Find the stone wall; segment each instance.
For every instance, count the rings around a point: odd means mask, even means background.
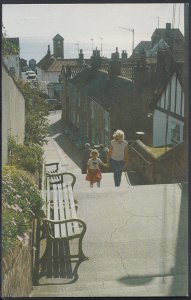
[[[139,140],[137,140],[129,146],[129,170],[134,171],[143,179],[143,184],[152,184],[156,183],[160,184],[165,183],[188,182],[188,147],[183,143],[176,146],[157,158],[153,155],[145,145]]]
[[[160,177],[159,179],[160,183],[170,183],[183,182],[187,182],[188,180],[188,146],[185,144],[187,143],[183,143],[178,145],[170,150],[165,154],[161,155],[157,161],[156,168],[157,173]]]
[[[2,71],[2,164],[5,165],[8,161],[8,137],[11,132],[14,135],[17,143],[22,144],[24,140],[25,124],[25,100],[21,92],[17,86],[14,80],[7,70],[3,64]]]
[[[2,259],[2,297],[28,297],[32,289],[32,248],[29,242],[25,245],[18,246],[10,256]]]
[[[129,151],[128,158],[129,156],[128,162],[129,166],[129,170],[134,171],[142,178],[143,178],[143,182],[146,184],[152,184],[154,181],[155,173],[155,163],[156,159],[151,152],[149,152],[147,147],[139,140],[137,140],[129,146]]]

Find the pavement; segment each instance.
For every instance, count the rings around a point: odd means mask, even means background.
[[[44,155],[46,162],[59,161],[63,170],[73,172],[77,178],[74,190],[75,198],[78,202],[78,216],[87,224],[87,230],[83,242],[83,252],[90,258],[82,262],[77,266],[77,280],[72,281],[67,278],[41,278],[39,286],[33,287],[31,297],[105,297],[166,296],[188,296],[188,207],[187,184],[133,185],[129,185],[125,172],[123,173],[121,187],[114,187],[113,173],[103,173],[100,189],[95,186],[91,189],[80,169],[80,153],[69,141],[63,133],[63,127],[60,117],[60,111],[49,115],[50,127],[49,143],[44,147]]]

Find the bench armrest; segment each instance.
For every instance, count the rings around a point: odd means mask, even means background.
[[[72,190],[76,181],[76,178],[74,174],[68,172],[64,172],[62,173],[46,173],[46,176],[52,178],[50,177],[55,178],[55,176],[57,177],[61,177],[61,181],[63,182],[64,182],[64,176],[67,175],[71,176],[72,177],[72,181],[71,186],[72,184]],[[56,183],[60,182],[60,180],[57,180],[57,181],[50,183],[53,184],[58,184]]]
[[[56,221],[45,218],[42,218],[42,221],[45,223],[47,231],[49,235],[52,239],[56,239],[55,238],[50,232],[48,224],[49,223],[54,225],[59,224],[65,224],[71,222],[77,222],[82,225],[83,229],[82,231],[82,235],[84,235],[86,231],[87,227],[85,222],[80,219],[76,218],[67,219],[63,220],[60,220]]]
[[[58,165],[59,167],[59,163],[58,162],[54,162],[52,163],[45,163],[45,167],[48,166],[54,166],[55,165],[56,166],[56,170],[55,171],[57,172],[59,168]]]

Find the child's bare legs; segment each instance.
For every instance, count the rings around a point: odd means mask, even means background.
[[[93,188],[93,182],[90,182],[90,187]]]
[[[97,187],[100,188],[100,182],[101,181],[97,182]]]

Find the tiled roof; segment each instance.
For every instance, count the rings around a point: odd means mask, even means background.
[[[112,107],[114,104],[115,108],[117,104],[126,99],[132,90],[132,81],[122,77],[118,76],[113,77],[109,78],[108,73],[101,70],[96,70],[90,67],[87,67],[70,81],[73,84],[83,92],[83,91],[89,96],[93,98],[96,102],[100,104],[105,108]]]
[[[68,66],[66,65],[73,66],[77,66],[78,64],[78,59],[59,59],[54,60],[47,70],[49,72],[61,72],[62,66]]]
[[[172,77],[173,74],[176,73],[181,85],[182,85],[184,89],[183,74],[183,63],[176,63],[169,74],[168,73],[161,75],[161,78],[157,78],[157,80],[155,84],[153,85],[152,94],[150,105],[151,108],[155,107],[156,104],[160,96],[164,90],[168,83]]]
[[[166,35],[166,28],[157,28],[153,33],[151,38],[151,40],[153,36],[159,36],[160,38],[161,40],[161,38],[165,39]],[[174,38],[175,39],[183,39],[183,36],[181,32],[178,28],[171,28],[170,30],[171,34]]]
[[[141,41],[134,49],[134,53],[138,53],[142,51],[142,49],[144,49],[146,53],[149,49],[151,44],[151,42],[149,41]]]
[[[48,69],[51,65],[55,59],[54,57],[49,55],[50,54],[46,54],[37,64],[37,67],[41,68],[42,70],[47,71]]]

